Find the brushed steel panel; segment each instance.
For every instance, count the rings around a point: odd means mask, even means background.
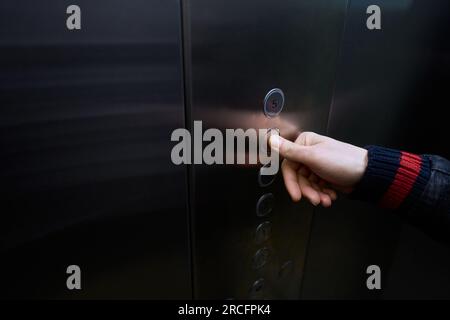
[[[189,121],[202,120],[205,128],[280,128],[281,134],[293,138],[302,130],[311,130],[324,133],[326,129],[339,44],[347,1],[255,1],[218,1],[192,0],[183,2],[187,100],[190,110]],[[198,165],[192,168],[192,222],[194,233],[193,251],[194,259],[194,296],[198,298],[250,298],[256,289],[258,298],[299,298],[313,207],[304,203],[294,206],[287,195],[280,175],[269,187],[260,187],[258,183],[258,167],[218,166]],[[268,91],[274,88],[282,88],[287,102],[279,117],[269,119],[263,115],[263,100]],[[257,200],[265,193],[273,193],[275,197],[275,208],[267,217],[259,217],[254,213]],[[257,225],[267,220],[271,222],[271,237],[263,244],[254,243]],[[269,251],[268,262],[255,271],[252,263],[255,253],[265,246]]]
[[[1,249],[2,297],[109,298],[191,298],[191,281],[188,245],[186,167],[172,165],[170,157],[172,129],[184,126],[181,50],[181,14],[179,1],[136,0],[130,1],[108,0],[80,0],[82,28],[78,31],[67,31],[66,26],[66,9],[72,1],[38,1],[21,0],[0,2],[0,132],[0,175]],[[80,265],[82,272],[82,291],[70,293],[66,288],[66,267],[71,264]]]

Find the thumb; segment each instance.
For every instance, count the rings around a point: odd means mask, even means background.
[[[271,135],[269,141],[269,143],[272,149],[277,152],[282,156],[287,159],[296,162],[300,162],[306,164],[310,161],[310,146],[304,146],[297,144],[285,139],[278,135]]]

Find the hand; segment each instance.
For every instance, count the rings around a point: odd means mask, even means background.
[[[329,207],[337,197],[336,191],[340,191],[346,193],[350,193],[353,189],[356,183],[362,178],[367,166],[367,150],[345,143],[311,132],[304,132],[297,137],[296,142],[292,142],[277,135],[272,135],[269,140],[271,148],[279,153],[284,159],[281,167],[286,188],[293,201],[298,201],[303,197],[307,198],[314,206],[321,204],[325,207]]]

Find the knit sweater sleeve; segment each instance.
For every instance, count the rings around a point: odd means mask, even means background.
[[[430,164],[428,158],[423,156],[387,148],[376,146],[367,146],[368,154],[368,164],[365,173],[353,192],[352,197],[358,199],[375,203],[382,207],[392,209],[407,208],[417,205],[424,190],[430,178]]]

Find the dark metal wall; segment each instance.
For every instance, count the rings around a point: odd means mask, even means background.
[[[331,210],[315,210],[305,202],[295,205],[289,200],[280,175],[270,187],[258,186],[258,167],[196,165],[188,168],[171,164],[171,131],[202,119],[204,128],[280,128],[281,134],[293,138],[300,131],[311,130],[360,145],[381,144],[416,152],[437,153],[449,158],[445,110],[446,95],[450,72],[448,34],[449,3],[445,0],[352,1],[342,0],[216,0],[116,0],[76,1],[82,9],[82,30],[67,31],[65,10],[71,1],[1,1],[0,7],[0,212],[3,218],[0,227],[2,297],[79,298],[404,298],[450,297],[450,251],[390,213],[342,198]],[[284,90],[287,104],[279,117],[269,119],[262,114],[265,93],[276,86]],[[382,269],[382,292],[371,292],[366,289],[366,266],[377,263]],[[382,31],[366,30],[366,7],[377,3],[382,9]],[[82,271],[82,291],[70,291],[66,289],[67,265],[78,264]],[[263,218],[256,215],[257,200],[271,192],[275,199],[272,212]],[[257,228],[267,222],[271,226],[268,239],[257,241]],[[265,248],[268,255],[263,266],[254,268],[255,254]]]
[[[2,297],[75,298],[191,298],[191,284],[186,203],[187,195],[185,167],[173,165],[170,159],[170,135],[173,129],[185,126],[182,81],[180,6],[179,1],[142,0],[122,1],[115,0],[75,1],[81,8],[82,30],[69,32],[66,27],[66,9],[72,1],[33,1],[22,0],[0,2],[0,173],[1,251]],[[79,265],[82,271],[82,291],[69,291],[66,287],[66,267],[73,264]]]
[[[184,2],[183,12],[184,22],[187,101],[191,121],[202,120],[205,128],[279,128],[282,135],[294,136],[301,130],[312,130],[324,133],[326,129],[340,39],[344,21],[346,1],[279,1],[275,0],[225,1],[192,0]],[[195,298],[299,298],[313,206],[304,203],[294,206],[285,192],[281,176],[269,187],[259,187],[257,177],[259,167],[218,166],[197,165],[193,168],[191,177],[192,203],[194,294]],[[282,88],[286,97],[286,105],[279,117],[272,119],[266,118],[263,113],[263,100],[267,92],[274,87]],[[269,192],[276,198],[273,210],[267,217],[257,217],[255,210],[258,199]],[[271,223],[271,232],[268,240],[260,243],[255,240],[256,227],[265,222]],[[260,268],[254,268],[254,259],[264,247],[269,253],[266,264]]]
[[[377,144],[419,153],[438,154],[449,158],[447,101],[450,78],[450,44],[448,40],[450,11],[450,4],[447,0],[359,1],[355,0],[350,2],[340,57],[328,132],[332,137],[359,145]],[[364,204],[341,199],[332,210],[317,210],[314,220],[305,277],[304,298],[450,298],[450,249],[435,241],[417,229],[406,224],[391,212],[385,212]],[[382,292],[370,292],[366,287],[366,266],[377,263],[382,269]],[[365,26],[367,17],[366,8],[373,4],[379,5],[382,13],[382,30],[369,31]]]

